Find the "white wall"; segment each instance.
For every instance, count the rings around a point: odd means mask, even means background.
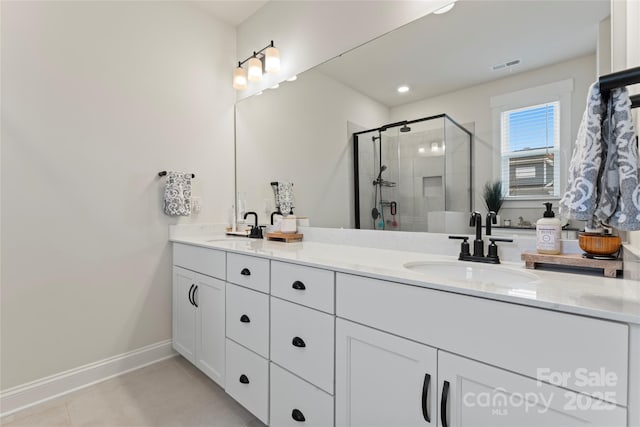
[[[406,0],[361,0],[339,1],[314,0],[296,1],[271,0],[237,28],[237,61],[244,60],[254,52],[264,47],[272,40],[280,50],[282,71],[276,75],[265,75],[263,82],[250,84],[247,90],[238,93],[238,98],[242,99],[289,77],[300,73],[442,7],[453,0],[428,0],[424,1]]]
[[[294,181],[295,213],[304,216],[310,216],[312,226],[333,227],[353,227],[353,145],[350,139],[349,123],[366,128],[372,128],[388,121],[388,108],[343,85],[315,70],[311,70],[300,75],[297,81],[283,84],[276,90],[267,90],[264,94],[243,100],[237,104],[237,188],[242,197],[247,199],[247,210],[257,212],[262,223],[268,221],[267,213],[274,209],[274,198],[270,181]]]
[[[233,199],[233,105],[236,97],[228,79],[235,56],[235,30],[183,2],[2,2],[2,121],[1,352],[2,390],[42,377],[171,338],[171,252],[167,237],[168,225],[178,221],[161,213],[161,196],[164,180],[156,177],[159,170],[180,170],[196,173],[196,192],[203,197],[203,212],[187,221],[221,222],[226,219],[225,205]]]
[[[571,110],[571,140],[561,142],[573,145],[584,109],[588,87],[596,78],[596,55],[589,55],[540,69],[518,74],[488,83],[467,88],[461,90],[397,107],[391,109],[391,122],[416,119],[442,113],[446,113],[459,123],[475,122],[474,147],[474,171],[475,203],[476,209],[485,210],[484,204],[479,190],[485,182],[492,180],[499,168],[499,162],[495,159],[490,101],[493,96],[538,86],[570,78],[574,79]],[[525,220],[535,221],[539,218],[544,209],[537,201],[524,206],[515,202],[506,202],[501,213],[502,218],[517,219],[518,216],[523,216]],[[563,167],[568,167],[569,156],[566,156]]]

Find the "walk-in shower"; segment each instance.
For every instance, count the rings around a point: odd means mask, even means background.
[[[472,133],[445,114],[415,120],[390,123],[371,130],[354,133],[355,228],[407,231],[427,231],[444,232],[447,218],[465,218],[472,206]]]

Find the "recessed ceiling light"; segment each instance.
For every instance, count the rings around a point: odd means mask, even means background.
[[[405,85],[404,85],[397,87],[397,91],[400,93],[405,93],[409,91],[410,90],[409,86]]]
[[[292,82],[297,80],[297,75],[295,75],[287,79],[288,82]]]
[[[455,3],[456,2],[453,2],[433,12],[435,14],[443,14],[448,12],[454,7]]]

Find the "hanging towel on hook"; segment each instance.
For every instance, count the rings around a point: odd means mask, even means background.
[[[602,136],[602,120],[605,108],[600,91],[599,83],[595,82],[590,87],[587,98],[586,107],[578,132],[569,168],[567,189],[559,204],[560,215],[569,219],[587,221],[587,228],[599,228],[599,222],[595,215],[598,199],[598,187],[602,164],[603,145]]]
[[[164,196],[164,213],[171,216],[189,216],[191,212],[191,183],[192,175],[188,173],[169,171],[166,176],[166,186]]]
[[[293,205],[293,182],[278,182],[278,206],[281,213],[285,216],[289,215],[292,211]]]
[[[638,151],[636,143],[636,136],[631,109],[631,103],[627,89],[623,87],[612,90],[609,97],[606,116],[603,125],[603,150],[605,161],[600,183],[600,196],[595,215],[605,224],[625,231],[640,230],[640,190],[638,172]]]

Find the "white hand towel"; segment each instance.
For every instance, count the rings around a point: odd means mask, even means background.
[[[282,215],[287,216],[291,212],[293,205],[293,183],[289,182],[278,182],[278,206]]]
[[[164,213],[171,216],[189,216],[191,212],[191,174],[169,171],[166,176],[166,186],[164,196]]]
[[[599,88],[599,83],[595,82],[590,87],[585,110],[579,130],[569,168],[567,189],[559,204],[560,215],[569,219],[587,221],[587,226],[591,228],[597,227],[599,222],[595,215],[596,206],[598,199],[598,183],[601,171],[603,148],[601,124],[605,108]]]
[[[603,139],[605,143],[605,161],[600,184],[600,195],[596,215],[603,223],[625,231],[640,230],[640,191],[638,171],[638,151],[636,143],[636,137],[631,110],[631,102],[626,88],[619,88],[611,91],[606,116],[603,127]]]

